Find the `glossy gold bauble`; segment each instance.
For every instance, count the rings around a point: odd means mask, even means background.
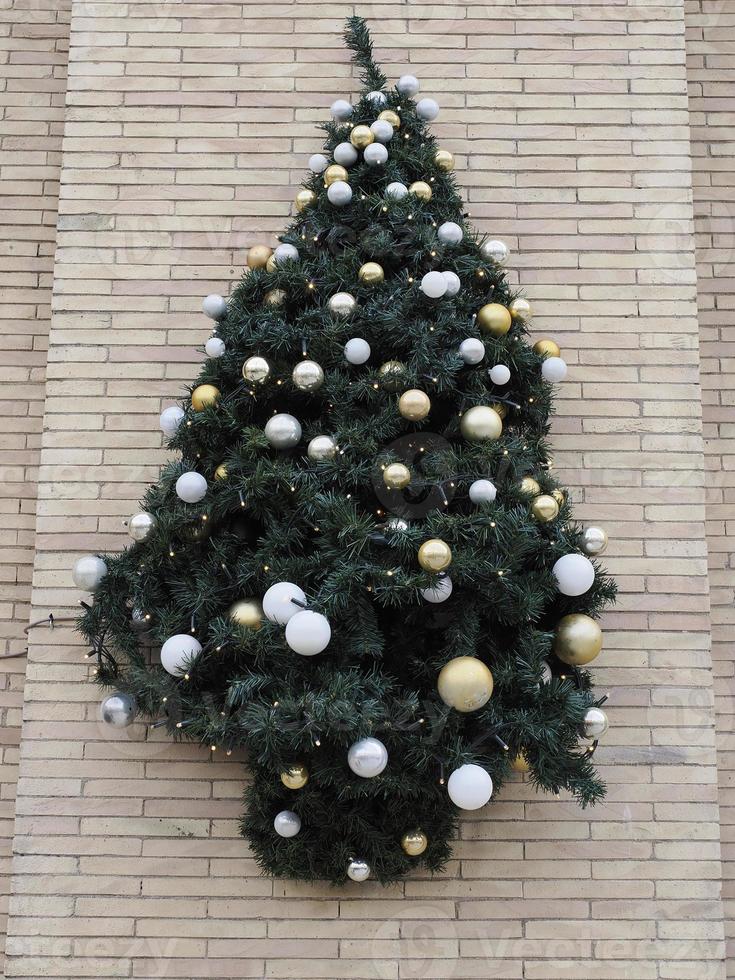
[[[300,361],[294,368],[292,374],[292,379],[295,386],[301,390],[309,392],[315,391],[321,387],[324,382],[324,371],[318,363],[312,360],[307,360]]]
[[[413,194],[421,200],[427,202],[432,198],[432,190],[429,184],[424,181],[415,181],[408,188],[409,193]]]
[[[358,277],[361,282],[371,285],[378,284],[384,281],[384,271],[381,265],[376,262],[371,262],[366,263],[361,266],[358,272]]]
[[[220,397],[221,393],[219,389],[215,386],[210,384],[203,384],[198,386],[192,391],[191,398],[192,408],[196,411],[200,411],[208,407],[216,404]]]
[[[306,785],[309,777],[308,769],[302,763],[294,763],[281,772],[280,777],[281,781],[286,788],[293,790],[297,790]]]
[[[262,383],[269,377],[271,370],[269,362],[265,358],[255,355],[247,359],[244,363],[242,369],[242,374],[244,379],[252,383]]]
[[[446,150],[438,150],[435,156],[434,161],[437,167],[444,172],[449,172],[453,170],[455,162],[452,154]]]
[[[398,404],[399,411],[402,417],[411,421],[420,421],[428,415],[431,407],[430,399],[426,393],[417,389],[410,389],[402,394],[399,399]]]
[[[324,172],[324,182],[327,187],[337,181],[342,181],[346,182],[348,179],[348,172],[344,167],[338,164],[329,165]]]
[[[264,304],[271,306],[276,306],[283,305],[286,299],[287,295],[285,291],[281,289],[272,289],[265,293],[263,300]]]
[[[589,526],[584,529],[582,537],[582,551],[588,555],[595,556],[603,553],[607,547],[608,541],[608,536],[604,529],[594,526]]]
[[[538,482],[532,476],[524,476],[520,482],[519,486],[520,492],[526,495],[537,495],[541,493],[541,488]]]
[[[271,255],[268,259],[265,267],[267,272],[272,273],[276,271],[277,267],[275,256]]]
[[[550,494],[541,494],[533,499],[530,509],[534,519],[540,523],[547,523],[553,520],[558,516],[559,510],[559,506],[556,500]]]
[[[254,245],[247,251],[247,266],[252,269],[257,269],[265,267],[269,259],[272,255],[272,249],[265,245]]]
[[[463,436],[470,441],[493,441],[499,438],[502,433],[502,421],[497,413],[490,406],[476,406],[463,413],[460,423],[460,428]]]
[[[297,211],[300,212],[314,203],[316,199],[316,195],[311,189],[302,189],[297,194],[295,200],[295,206]]]
[[[428,839],[426,835],[423,831],[417,829],[408,832],[403,835],[401,839],[401,846],[405,853],[410,856],[418,856],[425,852],[428,845]]]
[[[418,552],[418,562],[424,570],[434,572],[440,572],[448,568],[452,560],[452,554],[451,549],[447,543],[440,539],[435,538],[428,540],[421,545]]]
[[[562,661],[572,666],[583,666],[595,659],[602,649],[602,632],[596,621],[587,615],[579,613],[574,613],[565,616],[558,622],[554,644],[554,653]]]
[[[551,495],[556,501],[560,507],[564,505],[566,499],[563,491],[557,488],[551,491]]]
[[[233,604],[228,611],[228,618],[240,626],[255,630],[259,629],[262,623],[263,615],[263,610],[260,601],[254,597],[250,597],[239,601]]]
[[[531,769],[527,758],[524,752],[520,751],[513,759],[511,763],[511,769],[516,772],[521,773],[527,773]]]
[[[528,319],[531,315],[532,312],[530,303],[524,297],[518,297],[509,304],[509,309],[512,316],[519,319]]]
[[[480,328],[495,337],[501,337],[509,332],[512,322],[512,318],[508,309],[503,305],[496,303],[487,303],[477,312],[477,322]]]
[[[386,466],[383,470],[383,483],[390,489],[402,489],[409,485],[411,481],[411,473],[409,469],[405,464],[399,463],[393,463]]]
[[[350,135],[350,141],[355,148],[362,150],[374,142],[375,137],[369,126],[360,124],[352,129]]]
[[[396,130],[400,129],[401,123],[401,117],[393,110],[387,109],[380,112],[378,119],[386,121]]]
[[[382,364],[378,371],[381,385],[386,391],[395,392],[399,390],[402,386],[402,377],[404,370],[404,364],[398,361],[392,360]]]
[[[228,477],[228,472],[226,464],[222,463],[215,469],[214,477],[216,481],[225,481]]]
[[[559,357],[561,353],[559,346],[552,340],[548,338],[542,338],[535,342],[532,349],[539,355],[547,357]]]
[[[461,656],[450,661],[440,670],[437,686],[439,695],[444,703],[462,713],[475,711],[483,707],[491,697],[493,689],[493,680],[492,673],[484,663],[475,657]]]
[[[490,406],[494,412],[495,411],[502,420],[506,418],[508,412],[508,408],[506,404],[502,403],[492,403]]]

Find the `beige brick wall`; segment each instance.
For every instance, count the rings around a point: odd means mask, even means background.
[[[606,524],[612,535],[608,564],[622,586],[619,606],[609,617],[597,681],[611,693],[612,730],[598,756],[610,788],[609,803],[590,812],[536,794],[519,780],[485,814],[465,822],[448,875],[439,880],[416,878],[387,891],[373,885],[336,890],[260,879],[236,828],[243,769],[190,746],[175,746],[138,726],[115,740],[95,722],[98,695],[71,631],[33,632],[26,695],[7,976],[355,978],[456,977],[675,980],[724,977],[717,789],[709,642],[709,609],[683,8],[676,3],[369,5],[380,55],[393,77],[408,65],[444,106],[436,132],[458,158],[458,174],[477,224],[513,246],[513,270],[537,308],[536,327],[557,337],[572,367],[555,422],[556,465],[575,492],[578,517]],[[155,420],[160,406],[192,376],[207,326],[197,311],[201,295],[237,277],[247,245],[278,233],[330,100],[349,91],[349,68],[337,34],[352,5],[211,3],[74,1],[33,601],[39,613],[74,605],[68,569],[78,552],[122,545],[121,524],[163,458]]]

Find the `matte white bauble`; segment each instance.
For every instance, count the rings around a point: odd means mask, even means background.
[[[185,415],[184,411],[178,406],[170,406],[161,413],[159,421],[160,427],[166,436],[173,437],[176,433]]]
[[[440,603],[445,601],[451,596],[453,589],[453,584],[451,578],[445,575],[444,577],[440,578],[434,586],[429,588],[420,590],[422,597],[427,601],[431,603]]]
[[[393,200],[401,200],[407,196],[408,192],[408,188],[402,182],[392,182],[386,187],[385,196]]]
[[[305,592],[298,586],[289,582],[279,582],[270,587],[263,596],[262,605],[264,614],[269,621],[282,625],[286,625],[292,617],[301,611],[306,602]]]
[[[392,138],[394,134],[393,126],[386,120],[379,119],[371,124],[370,128],[376,140],[380,143],[388,143]]]
[[[371,348],[367,341],[361,338],[352,338],[345,344],[344,351],[345,358],[350,364],[357,365],[361,365],[365,363],[369,360],[371,353]]]
[[[453,803],[460,808],[466,810],[473,810],[478,809],[486,805],[492,796],[493,786],[490,774],[480,766],[473,764],[465,764],[452,772],[447,783],[448,794]]]
[[[299,832],[301,828],[301,819],[294,811],[284,810],[277,814],[273,821],[274,829],[279,836],[286,838],[290,838],[296,836]]]
[[[184,473],[177,479],[175,487],[177,496],[183,501],[189,503],[196,503],[202,500],[206,494],[207,490],[207,481],[202,475],[195,471],[189,471]]]
[[[449,221],[441,224],[437,231],[437,236],[440,242],[444,244],[456,245],[462,241],[463,233],[461,226],[454,222]]]
[[[337,121],[343,122],[349,119],[353,113],[353,107],[350,103],[343,99],[338,99],[330,106],[330,112],[333,118]]]
[[[420,118],[426,121],[432,121],[438,116],[440,109],[439,105],[434,99],[428,98],[423,98],[417,103],[416,110]]]
[[[189,634],[177,634],[166,640],[161,649],[161,663],[165,670],[173,676],[180,677],[186,673],[187,668],[202,651],[202,646],[196,638]]]
[[[473,482],[470,486],[469,491],[469,495],[471,502],[477,505],[492,502],[496,499],[497,491],[496,487],[490,480],[484,479],[480,479]]]
[[[557,583],[557,588],[562,594],[570,596],[578,596],[588,591],[594,582],[595,572],[593,564],[585,556],[575,553],[570,553],[559,558],[553,566],[552,571]]]
[[[358,150],[349,142],[342,142],[335,147],[333,154],[335,163],[339,164],[345,167],[351,166],[358,160]]]
[[[379,142],[374,142],[366,147],[363,153],[363,157],[366,164],[373,167],[383,166],[388,161],[388,152],[385,146]]]
[[[564,380],[567,376],[567,363],[560,357],[553,356],[545,359],[542,364],[541,371],[543,378],[550,383],[558,383]]]
[[[447,284],[446,295],[452,297],[458,294],[461,288],[461,282],[457,274],[452,271],[444,271],[442,274]]]
[[[448,285],[443,273],[436,271],[430,271],[423,276],[420,286],[421,291],[427,296],[431,298],[441,298],[447,291]]]
[[[107,572],[107,566],[103,559],[97,556],[90,555],[79,558],[73,567],[72,576],[74,582],[77,587],[89,592],[94,592],[98,587],[104,578]]]
[[[208,357],[217,358],[223,356],[226,350],[225,343],[221,338],[215,336],[208,339],[205,344],[205,352]]]
[[[499,265],[503,265],[507,261],[509,254],[509,248],[502,240],[486,240],[481,244],[480,249],[481,254],[487,261],[491,261]]]
[[[359,740],[351,745],[348,751],[348,766],[357,775],[364,778],[372,778],[383,772],[388,762],[388,753],[384,744],[378,738],[368,737]]]
[[[331,627],[326,617],[310,610],[301,610],[291,617],[286,625],[285,638],[288,645],[294,652],[304,656],[313,656],[322,652],[329,644],[331,637]]]
[[[325,170],[329,164],[328,158],[323,153],[316,153],[311,155],[308,162],[309,169],[314,173],[319,174]]]
[[[146,540],[155,527],[156,523],[155,517],[150,512],[142,511],[133,515],[128,522],[128,532],[131,538],[138,543]]]
[[[483,359],[485,355],[485,348],[484,344],[481,340],[474,338],[468,338],[460,344],[459,353],[463,361],[467,364],[472,365],[480,363]]]
[[[489,375],[494,384],[501,385],[507,384],[511,377],[511,373],[508,367],[502,364],[498,364],[489,370]]]
[[[406,74],[401,76],[396,84],[396,88],[401,95],[412,97],[420,90],[420,84],[417,78],[411,74]]]
[[[277,265],[289,262],[298,262],[300,257],[298,249],[293,244],[287,243],[280,243],[275,249],[273,253],[274,260]]]
[[[302,430],[300,423],[294,416],[286,413],[280,413],[271,417],[267,422],[264,429],[265,436],[272,447],[282,450],[292,448],[297,445],[301,438]]]
[[[366,98],[370,101],[373,106],[384,106],[387,102],[387,97],[382,91],[373,90],[367,94]]]
[[[218,320],[224,317],[227,309],[227,304],[225,299],[219,294],[209,294],[204,299],[202,305],[203,312],[211,319]]]
[[[334,206],[343,206],[349,203],[352,198],[352,190],[349,184],[344,181],[338,180],[328,186],[327,193],[328,199]]]

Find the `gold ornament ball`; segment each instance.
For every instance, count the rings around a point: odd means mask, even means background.
[[[589,526],[584,529],[582,537],[582,549],[585,554],[595,556],[603,553],[607,547],[608,541],[608,536],[604,529],[593,526]]]
[[[432,197],[432,190],[429,184],[423,181],[415,181],[409,186],[408,191],[423,201],[428,202]]]
[[[228,477],[228,472],[226,464],[223,463],[218,466],[215,471],[214,477],[216,481],[225,481]]]
[[[298,363],[294,368],[292,374],[292,379],[295,386],[301,390],[309,392],[315,391],[321,387],[324,381],[324,371],[318,363],[312,360],[307,359]]]
[[[453,170],[455,162],[452,153],[446,150],[438,150],[434,159],[436,166],[441,170],[445,172],[449,172]]]
[[[470,441],[480,442],[485,441],[493,441],[499,438],[502,433],[502,421],[498,413],[488,406],[475,406],[464,413],[461,418],[460,427],[463,436]]]
[[[490,406],[494,412],[495,411],[502,420],[506,418],[508,411],[507,406],[503,403],[492,403]]]
[[[244,363],[242,369],[243,378],[248,381],[254,383],[262,383],[269,377],[271,370],[269,362],[261,356],[255,355],[247,359]]]
[[[565,495],[562,490],[557,488],[551,492],[551,496],[555,499],[559,506],[559,507],[563,506],[566,500]]]
[[[387,109],[380,112],[378,119],[386,121],[396,130],[400,129],[401,123],[401,117],[393,110]]]
[[[411,421],[420,421],[428,415],[431,407],[430,399],[426,393],[417,389],[410,389],[402,394],[399,399],[398,404],[399,411],[402,417]]]
[[[559,510],[559,506],[556,500],[550,494],[542,494],[535,497],[531,504],[531,512],[535,520],[541,523],[547,523],[553,520],[558,516]]]
[[[541,488],[538,482],[532,476],[524,476],[520,482],[519,487],[521,493],[527,495],[537,495],[541,493]]]
[[[296,763],[287,767],[280,775],[281,781],[286,788],[293,790],[297,790],[306,785],[309,777],[308,769],[302,763]]]
[[[384,271],[381,265],[376,262],[367,262],[361,266],[358,272],[358,277],[361,282],[371,285],[378,284],[384,281]]]
[[[561,353],[559,346],[552,340],[547,338],[542,338],[535,342],[533,346],[534,351],[541,356],[550,357],[559,357]]]
[[[531,769],[527,758],[524,752],[520,751],[513,759],[511,763],[511,769],[516,772],[521,773],[527,773]]]
[[[477,322],[480,328],[495,337],[500,337],[506,335],[510,329],[512,322],[512,318],[508,309],[503,305],[496,303],[487,303],[477,312]]]
[[[196,411],[201,411],[207,407],[215,405],[219,399],[221,394],[219,389],[216,386],[209,384],[198,385],[192,392],[191,397],[192,408]]]
[[[513,300],[509,306],[510,313],[515,318],[527,320],[531,315],[531,307],[529,301],[522,297],[518,297]]]
[[[235,622],[239,626],[255,630],[259,629],[262,623],[263,615],[263,610],[260,601],[253,597],[236,602],[232,605],[228,611],[228,618]]]
[[[348,172],[344,167],[338,164],[333,164],[328,166],[324,172],[324,182],[327,187],[337,181],[348,181]]]
[[[402,489],[409,485],[411,481],[411,473],[409,469],[405,464],[399,463],[392,463],[385,467],[383,471],[383,481],[387,488],[392,489]]]
[[[554,646],[554,653],[561,660],[571,666],[584,666],[596,658],[602,649],[602,632],[596,621],[587,615],[579,613],[574,613],[565,616],[558,622]]]
[[[383,363],[378,371],[382,387],[387,391],[392,392],[398,391],[402,385],[402,375],[404,371],[404,366],[402,362],[393,360]]]
[[[297,211],[300,212],[314,203],[316,199],[316,195],[311,189],[302,189],[297,194],[295,200],[295,206]]]
[[[272,273],[276,271],[277,267],[275,256],[271,255],[268,259],[265,267],[267,272]]]
[[[369,126],[360,124],[352,129],[350,135],[350,141],[354,147],[360,150],[364,150],[369,145],[373,143],[375,138],[373,133]]]
[[[405,853],[410,856],[418,856],[425,852],[428,845],[428,839],[426,835],[423,831],[417,829],[408,832],[403,835],[401,839],[401,846]]]
[[[436,538],[428,540],[421,545],[418,552],[418,562],[424,570],[434,572],[440,572],[448,568],[452,561],[452,554],[451,549],[447,543],[440,539]]]
[[[491,697],[493,689],[493,679],[491,671],[484,663],[475,657],[461,656],[450,661],[441,669],[438,679],[438,692],[444,703],[462,713],[475,711],[483,707]]]
[[[272,255],[272,249],[265,245],[254,245],[247,251],[247,264],[250,269],[257,269],[265,267],[269,259]]]
[[[266,305],[275,306],[283,305],[286,299],[286,292],[281,289],[272,289],[264,294],[263,301]]]

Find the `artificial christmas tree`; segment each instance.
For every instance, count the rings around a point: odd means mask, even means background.
[[[553,387],[567,372],[554,341],[526,342],[529,304],[510,289],[501,270],[508,253],[502,242],[480,240],[469,228],[453,178],[451,153],[437,147],[426,126],[440,111],[432,98],[415,99],[419,82],[408,74],[391,91],[374,61],[365,22],[351,17],[345,34],[365,86],[357,102],[335,101],[323,151],[309,160],[311,175],[295,198],[297,216],[275,250],[261,244],[249,249],[247,273],[228,299],[207,296],[203,311],[216,322],[202,373],[183,405],[164,410],[160,424],[182,459],[168,465],[128,527],[135,543],[120,556],[88,556],[76,564],[75,582],[94,594],[79,624],[97,659],[97,679],[117,690],[103,701],[103,717],[124,726],[142,712],[172,733],[228,753],[243,746],[252,772],[242,828],[265,871],[287,877],[393,881],[417,865],[439,870],[448,858],[458,811],[482,807],[512,769],[527,772],[539,789],[568,790],[585,805],[604,793],[591,762],[590,744],[608,725],[584,666],[600,652],[602,640],[595,618],[614,595],[614,585],[589,558],[605,549],[604,531],[574,525],[567,495],[550,473],[546,440]]]

